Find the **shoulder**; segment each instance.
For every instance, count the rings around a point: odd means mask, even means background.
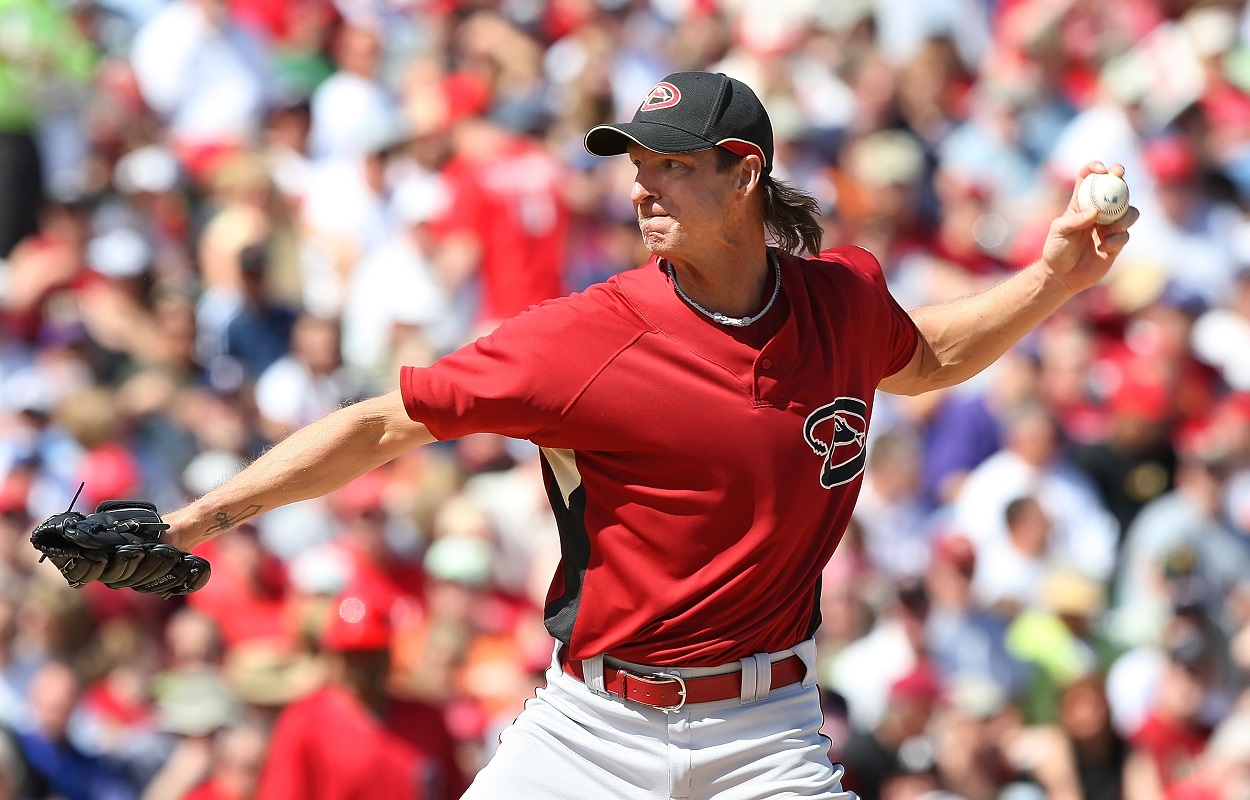
[[[653,257],[642,264],[612,276],[599,285],[625,295],[634,296],[650,295],[658,292],[671,291],[666,274],[658,258]]]
[[[663,286],[667,285],[661,277],[657,277],[658,268],[648,264],[626,271],[577,292],[538,303],[523,313],[505,322],[501,328],[510,326],[527,327],[562,327],[591,325],[595,332],[617,329],[636,331],[639,326],[651,327],[639,308]]]
[[[615,278],[574,293],[541,302],[499,324],[494,330],[440,361],[456,363],[465,358],[506,362],[532,376],[541,374],[553,379],[558,375],[570,375],[591,365],[599,364],[629,346],[652,329],[645,317],[636,310]]]
[[[814,257],[783,256],[783,262],[788,261],[801,267],[805,274],[827,280],[849,282],[863,282],[884,283],[883,270],[878,259],[867,249],[853,244],[825,249]]]
[[[637,284],[631,278],[632,270],[568,295],[543,301],[503,323],[500,328],[560,328],[592,326],[595,331],[621,326],[635,329],[641,320],[628,298],[628,290]]]
[[[782,254],[781,259],[784,280],[793,302],[805,294],[811,303],[863,314],[869,309],[880,309],[893,305],[893,299],[879,262],[871,252],[859,246],[840,246],[824,250],[816,256],[807,258]]]

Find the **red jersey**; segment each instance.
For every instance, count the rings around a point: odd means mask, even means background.
[[[210,778],[183,796],[183,800],[247,800],[247,798],[226,789],[214,779]]]
[[[862,480],[866,437],[876,385],[910,361],[919,336],[910,318],[889,295],[878,262],[865,250],[850,247],[827,250],[817,259],[780,258],[783,297],[759,324],[776,332],[757,343],[751,328],[726,328],[698,313],[677,296],[662,263],[656,259],[574,295],[544,303],[427,368],[403,368],[400,385],[408,413],[443,440],[482,430],[530,440],[541,448],[544,475],[562,539],[562,560],[547,597],[547,626],[577,660],[605,652],[624,660],[661,665],[708,666],[787,648],[810,636],[819,622],[818,589],[821,573],[849,521]]]
[[[223,542],[219,540],[205,544],[203,554],[213,565],[213,580],[200,591],[188,596],[188,605],[209,618],[216,624],[226,645],[231,647],[245,641],[264,640],[287,642],[292,638],[287,612],[287,581],[284,568],[277,558],[267,553],[259,553],[261,561],[254,581],[240,571],[238,560],[225,557],[221,550],[227,547],[244,547],[242,542]]]
[[[452,743],[441,715],[436,709],[410,701],[393,700],[384,719],[376,717],[345,690],[328,685],[284,709],[275,726],[258,793],[259,800],[391,800],[434,800],[455,796],[462,788],[452,752]]]
[[[1182,781],[1192,778],[1195,773],[1210,736],[1210,731],[1203,727],[1167,718],[1152,711],[1130,739],[1131,746],[1147,755],[1155,767],[1162,786],[1167,792]]]
[[[562,278],[568,215],[561,193],[563,180],[558,161],[542,147],[523,137],[511,137],[487,155],[453,158],[442,172],[454,195],[446,218],[435,227],[441,232],[466,231],[472,234],[481,247],[478,272],[481,295],[480,319],[493,321],[509,318],[544,300],[564,294]]]

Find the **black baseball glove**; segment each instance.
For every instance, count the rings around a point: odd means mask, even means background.
[[[95,512],[87,515],[69,511],[53,515],[34,529],[31,538],[32,545],[54,563],[74,589],[98,580],[113,589],[127,588],[164,597],[187,594],[199,590],[208,582],[211,570],[207,560],[160,541],[160,534],[170,527],[160,517],[154,505],[143,501],[111,500],[100,503]]]

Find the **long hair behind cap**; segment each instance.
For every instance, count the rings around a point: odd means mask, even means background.
[[[820,222],[820,204],[816,198],[793,185],[766,174],[762,182],[765,226],[779,248],[788,253],[799,255],[805,250],[813,256],[822,250],[823,229]]]

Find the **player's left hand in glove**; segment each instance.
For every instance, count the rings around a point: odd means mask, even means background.
[[[164,597],[187,594],[198,590],[208,582],[211,570],[205,559],[160,541],[161,533],[170,527],[159,516],[154,505],[143,501],[111,500],[100,503],[95,512],[87,515],[69,511],[53,515],[33,530],[31,544],[55,565],[74,589],[98,580],[113,589],[127,588]]]

